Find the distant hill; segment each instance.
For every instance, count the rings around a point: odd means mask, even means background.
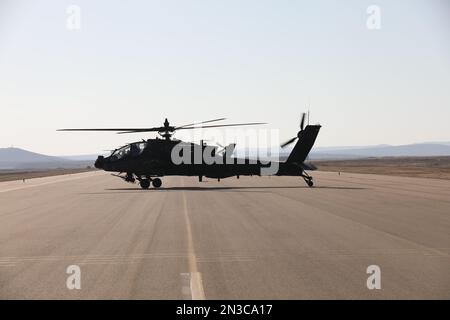
[[[310,155],[310,159],[347,159],[356,158],[379,157],[392,157],[415,156],[421,157],[432,156],[450,156],[450,145],[434,143],[419,143],[415,144],[403,145],[395,146],[385,145],[365,147],[338,148],[321,148],[313,149]]]
[[[59,157],[50,156],[29,151],[18,148],[0,148],[0,170],[5,170],[37,169],[71,168],[80,168],[93,165],[93,161],[89,160],[88,161],[84,160],[79,161],[66,159]]]
[[[60,156],[58,157],[66,160],[83,161],[95,161],[99,155],[100,154],[87,154],[85,155],[80,155],[64,156]]]
[[[11,147],[9,148],[0,148],[0,161],[3,162],[48,162],[62,160],[62,159],[56,157],[50,156],[28,151],[18,148]]]

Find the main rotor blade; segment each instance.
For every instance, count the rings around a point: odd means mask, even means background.
[[[304,125],[306,113],[302,113],[302,115],[300,125],[300,130],[303,131],[304,127]]]
[[[122,132],[129,131],[138,131],[136,132],[145,131],[158,131],[162,128],[160,127],[157,127],[153,128],[86,128],[66,129],[59,129],[56,131],[118,131],[116,132],[124,131]]]
[[[190,129],[207,128],[222,127],[241,126],[256,125],[267,124],[265,123],[247,123],[237,124],[215,125],[196,127],[191,126],[196,125],[204,123],[209,123],[211,122],[225,120],[225,118],[221,118],[219,119],[215,119],[197,123],[186,125],[179,127],[163,127],[141,128],[80,128],[60,129],[56,131],[89,131],[100,132],[104,131],[111,132],[116,132],[119,134],[135,133],[150,132],[163,132],[167,131],[172,132],[179,129]]]
[[[135,133],[152,132],[156,132],[154,131],[158,132],[162,130],[154,130],[140,129],[140,130],[124,131],[117,132],[117,134],[124,134]]]
[[[218,118],[220,119],[216,119],[205,121],[194,123],[184,125],[176,127],[175,129],[179,129],[181,128],[188,127],[201,124],[209,123],[219,121],[226,120],[226,118]]]
[[[165,127],[154,127],[156,128],[151,128],[145,129],[147,128],[128,130],[122,130],[119,132],[116,133],[118,134],[123,134],[134,133],[153,132],[161,132],[166,131],[166,129]],[[175,131],[173,127],[169,127],[167,130],[167,131],[171,132]]]
[[[189,127],[177,128],[180,129],[200,129],[207,128],[224,127],[241,126],[259,125],[266,124],[268,123],[241,123],[239,124],[233,124],[217,125],[213,125],[198,127]]]
[[[281,145],[281,148],[283,148],[294,142],[297,138],[298,137],[293,137],[295,138],[292,138]]]

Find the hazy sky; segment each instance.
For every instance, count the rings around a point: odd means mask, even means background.
[[[300,113],[305,110],[309,97],[311,104],[311,121],[324,125],[317,141],[318,146],[389,144],[402,144],[426,141],[450,140],[450,2],[446,0],[337,1],[253,0],[144,1],[42,0],[38,1],[0,0],[0,147],[15,146],[38,152],[56,155],[94,153],[142,138],[155,136],[151,134],[122,136],[111,133],[61,133],[54,130],[65,127],[145,127],[161,125],[166,116],[174,125],[227,116],[229,122],[250,121],[263,121],[271,123],[267,128],[280,128],[280,139],[285,140],[296,134]],[[67,7],[73,3],[81,9],[81,30],[67,29]],[[381,29],[371,30],[367,27],[369,5],[377,5],[381,10]]]

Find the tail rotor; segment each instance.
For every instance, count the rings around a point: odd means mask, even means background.
[[[292,138],[288,140],[282,144],[281,143],[281,148],[284,148],[289,145],[296,141],[300,136],[304,129],[304,128],[306,113],[302,113],[300,124],[300,130],[297,135],[297,136]]]

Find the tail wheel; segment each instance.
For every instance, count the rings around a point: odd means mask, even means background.
[[[308,175],[304,175],[303,177],[305,182],[306,182],[309,187],[313,187],[314,183],[313,184],[313,179],[312,177]]]
[[[150,180],[148,179],[143,179],[140,181],[140,185],[142,189],[148,189],[150,185]]]
[[[152,180],[152,183],[153,187],[157,188],[161,187],[162,183],[161,179],[157,178],[156,178]]]

